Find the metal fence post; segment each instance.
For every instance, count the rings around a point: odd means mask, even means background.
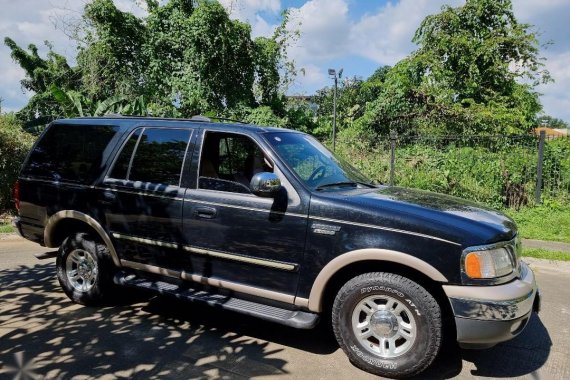
[[[544,149],[545,139],[546,135],[544,130],[540,131],[538,153],[537,172],[536,185],[535,196],[535,200],[536,204],[540,204],[541,202],[542,178],[543,172],[543,167]]]
[[[392,130],[391,130],[389,134],[390,142],[391,155],[390,162],[390,186],[394,186],[395,166],[395,152],[397,135],[396,131]]]

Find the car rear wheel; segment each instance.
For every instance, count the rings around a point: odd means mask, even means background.
[[[77,233],[66,238],[60,247],[56,261],[58,280],[66,295],[74,302],[86,305],[93,305],[100,304],[108,299],[111,295],[115,286],[112,277],[115,270],[107,247],[94,239],[87,233]]]
[[[333,304],[332,317],[333,328],[337,341],[354,365],[368,372],[385,377],[402,378],[419,374],[432,363],[440,348],[442,332],[441,311],[437,302],[422,286],[405,277],[389,273],[375,272],[358,276],[349,281],[340,289]]]

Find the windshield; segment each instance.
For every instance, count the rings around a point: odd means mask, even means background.
[[[268,141],[273,147],[281,158],[297,175],[309,188],[319,191],[352,188],[363,188],[374,187],[370,180],[349,164],[336,157],[315,139],[307,135],[298,133],[282,132],[274,132],[265,134]]]

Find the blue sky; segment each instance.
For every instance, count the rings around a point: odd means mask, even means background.
[[[438,12],[445,3],[454,6],[464,4],[462,0],[225,0],[220,0],[233,18],[251,22],[253,36],[270,35],[280,20],[281,10],[291,8],[291,27],[299,30],[301,35],[298,41],[289,48],[289,56],[294,59],[298,68],[303,68],[306,75],[299,75],[289,90],[290,94],[312,94],[315,90],[332,83],[326,74],[328,68],[344,68],[344,76],[357,76],[365,78],[381,65],[393,65],[416,48],[411,42],[413,34],[425,16]],[[567,67],[570,60],[570,29],[567,23],[567,17],[570,13],[570,0],[513,0],[514,11],[519,21],[533,24],[540,33],[540,43],[552,42],[541,54],[547,58],[547,67],[556,82],[538,88],[546,114],[570,121],[570,71]],[[74,43],[66,36],[65,25],[79,18],[86,0],[27,0],[23,1],[3,1],[3,11],[0,15],[0,37],[9,36],[22,46],[31,43],[41,45],[46,38],[52,42],[56,51],[72,59],[76,52]],[[2,44],[0,48],[0,95],[3,111],[19,110],[31,95],[22,91],[19,82],[23,77],[23,71],[9,58],[9,49]],[[146,12],[135,0],[113,0],[120,9],[142,16]]]

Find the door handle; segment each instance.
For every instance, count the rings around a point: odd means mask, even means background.
[[[113,204],[117,197],[115,193],[110,191],[104,191],[102,194],[102,198],[101,203],[106,204]]]
[[[211,219],[215,217],[217,213],[216,209],[212,207],[208,207],[202,206],[201,207],[197,207],[194,211],[194,213],[197,217],[207,219]]]

